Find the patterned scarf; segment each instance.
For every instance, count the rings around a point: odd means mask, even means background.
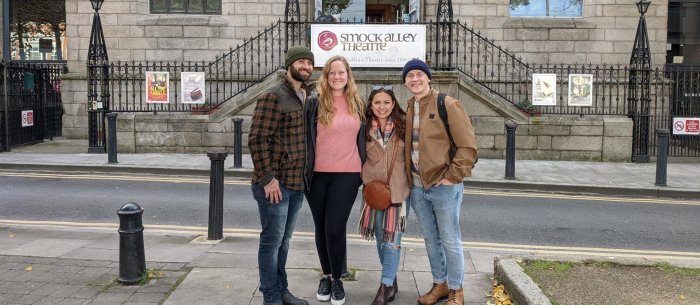
[[[411,118],[413,121],[411,139],[411,156],[412,166],[411,168],[413,177],[418,179],[420,174],[419,157],[419,139],[420,117],[420,110],[419,101],[416,99],[413,106],[413,118]]]
[[[406,211],[404,207],[405,203],[393,203],[390,207],[383,211],[382,225],[384,229],[383,241],[387,242],[393,242],[395,233],[397,229],[401,232],[405,231]],[[368,240],[373,240],[375,232],[375,222],[380,211],[371,208],[363,200],[359,224],[359,232],[362,237]],[[389,117],[383,132],[381,131],[380,124],[377,119],[372,121],[372,132],[377,140],[381,143],[387,156],[387,163],[391,160],[392,156],[390,156],[393,150],[386,150],[390,140],[392,138],[394,125],[393,121]],[[387,164],[387,171],[389,166]],[[395,142],[393,145],[397,145]]]

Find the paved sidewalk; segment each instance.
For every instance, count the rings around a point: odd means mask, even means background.
[[[200,236],[206,236],[206,230],[197,234],[178,232],[163,233],[155,227],[145,227],[145,251],[148,271],[156,278],[144,285],[123,286],[116,282],[119,271],[119,237],[116,224],[85,227],[72,226],[68,224],[20,223],[0,220],[0,304],[155,304],[162,303],[171,305],[214,304],[262,304],[262,296],[258,290],[257,251],[258,240],[256,235],[244,230],[226,230],[224,240],[213,244]],[[349,240],[348,267],[355,272],[356,281],[346,281],[347,304],[370,304],[378,286],[381,267],[376,257],[376,248],[373,242],[361,240],[354,236]],[[300,233],[293,236],[288,264],[291,291],[313,304],[329,304],[315,301],[315,294],[320,276],[313,237],[310,233]],[[408,240],[404,245],[398,280],[400,292],[393,304],[414,304],[417,296],[429,287],[431,280],[426,252],[420,240]],[[493,274],[493,257],[501,253],[468,249],[466,253],[465,294],[466,305],[486,304],[485,294],[490,291],[490,279]]]
[[[567,161],[515,160],[515,180],[505,179],[505,161],[501,159],[480,159],[473,172],[473,176],[465,180],[465,186],[480,188],[497,188],[565,192],[579,192],[621,195],[700,198],[700,162],[688,163],[667,163],[667,186],[655,186],[656,170],[656,163],[626,163]],[[0,169],[111,171],[151,173],[209,175],[211,163],[206,154],[165,154],[159,153],[117,154],[118,164],[107,163],[107,154],[86,154],[87,142],[82,140],[54,140],[30,146],[13,149],[9,152],[0,153]],[[253,165],[249,154],[242,155],[242,168],[233,168],[234,157],[231,153],[224,162],[225,174],[229,176],[250,177]]]

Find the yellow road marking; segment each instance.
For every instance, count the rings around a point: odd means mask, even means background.
[[[466,251],[480,250],[489,252],[538,254],[553,255],[577,255],[601,257],[617,257],[659,259],[681,259],[700,260],[700,252],[691,252],[656,250],[628,249],[591,247],[544,246],[540,245],[513,244],[484,242],[473,242],[465,241],[461,243]],[[116,232],[119,226],[117,223],[96,223],[53,221],[37,221],[0,219],[0,226],[14,226],[44,228],[77,228],[112,232]],[[172,234],[201,235],[207,235],[207,227],[172,225],[144,225],[145,231],[149,233]],[[224,228],[222,233],[227,237],[259,237],[260,230],[254,229]],[[417,238],[403,237],[401,245],[408,246],[424,247],[423,239]],[[313,241],[315,233],[298,231],[294,233],[294,239]],[[356,234],[348,234],[348,242],[368,242]]]

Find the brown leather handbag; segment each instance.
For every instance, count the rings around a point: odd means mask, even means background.
[[[389,185],[389,183],[393,169],[396,154],[396,150],[398,146],[398,141],[395,142],[387,180],[386,181],[376,180],[370,182],[364,185],[363,190],[363,196],[365,201],[372,209],[379,210],[386,210],[391,204],[391,191]]]

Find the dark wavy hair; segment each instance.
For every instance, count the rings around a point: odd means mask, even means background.
[[[372,131],[372,121],[375,120],[375,116],[373,112],[371,107],[372,101],[376,94],[381,93],[387,93],[391,98],[394,103],[394,106],[389,116],[393,120],[394,126],[393,133],[394,131],[394,136],[398,136],[400,139],[404,139],[405,133],[405,128],[406,112],[402,109],[397,100],[394,94],[393,90],[388,90],[384,88],[380,88],[371,92],[368,100],[368,104],[366,108],[366,138],[368,142],[370,141],[373,136]]]

